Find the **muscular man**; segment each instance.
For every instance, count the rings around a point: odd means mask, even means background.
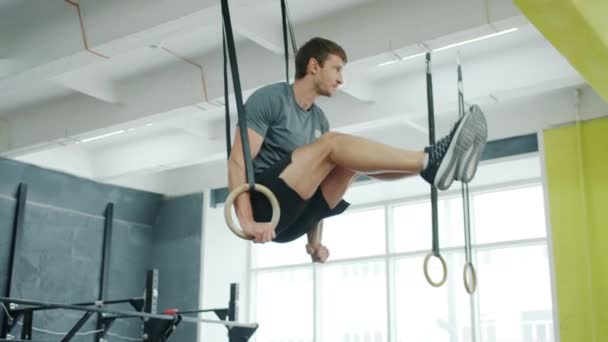
[[[296,73],[294,84],[278,83],[260,88],[249,97],[245,104],[248,132],[256,182],[266,186],[274,193],[280,203],[281,217],[276,229],[268,222],[273,214],[269,201],[260,193],[244,193],[235,200],[236,213],[244,233],[258,243],[292,241],[308,233],[307,251],[314,261],[325,262],[329,254],[327,248],[313,238],[315,227],[321,219],[343,213],[349,204],[342,198],[351,183],[362,173],[380,179],[394,179],[418,174],[442,191],[448,189],[454,180],[469,182],[475,174],[487,136],[486,121],[479,108],[475,107],[456,123],[448,135],[422,151],[404,150],[355,136],[331,132],[325,113],[313,102],[320,96],[330,97],[343,82],[342,72],[347,60],[345,50],[334,42],[321,38],[313,38],[301,47],[296,54]],[[228,165],[230,190],[246,182],[242,144],[239,134],[235,134],[235,139]]]

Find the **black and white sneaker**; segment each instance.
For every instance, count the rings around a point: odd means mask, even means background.
[[[475,139],[472,146],[466,152],[459,164],[456,173],[455,179],[465,183],[469,183],[474,178],[484,149],[487,141],[487,123],[484,115],[478,105],[472,105],[469,111],[471,116],[472,116],[471,121],[475,131],[476,131]]]
[[[468,165],[461,163],[464,157],[473,147],[478,135],[484,133],[479,131],[480,124],[475,120],[479,120],[479,116],[468,112],[460,119],[456,123],[449,134],[434,144],[425,148],[424,152],[428,153],[428,161],[427,166],[420,174],[427,182],[434,185],[440,190],[447,190],[455,180],[458,169],[461,164],[463,168],[468,168]]]

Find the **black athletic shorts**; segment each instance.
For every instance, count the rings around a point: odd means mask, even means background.
[[[281,212],[280,220],[276,230],[276,238],[272,241],[282,243],[292,241],[304,235],[311,229],[315,227],[320,220],[332,216],[340,214],[346,210],[350,204],[343,200],[333,209],[330,209],[319,187],[311,198],[307,200],[302,199],[297,192],[290,188],[284,180],[278,177],[291,162],[291,154],[283,160],[276,163],[272,166],[255,177],[256,183],[261,184],[269,188],[277,198],[280,206]],[[265,222],[270,221],[272,214],[272,209],[269,201],[261,192],[252,192],[251,197],[252,207],[255,221],[260,222]]]

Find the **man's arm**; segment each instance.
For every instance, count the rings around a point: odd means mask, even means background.
[[[307,246],[314,248],[319,247],[317,246],[321,245],[322,237],[323,226],[322,221],[318,221],[320,222],[307,232],[308,244]]]
[[[324,263],[328,259],[329,255],[329,251],[321,242],[322,239],[323,225],[321,220],[317,225],[307,232],[308,244],[306,245],[306,249],[307,253],[312,257],[313,262],[317,262]]]
[[[228,178],[230,191],[242,184],[247,183],[245,170],[245,166],[242,143],[238,129],[235,133],[235,137],[228,163]],[[249,192],[245,192],[236,198],[234,205],[237,216],[240,223],[243,228],[250,226],[254,223],[253,214],[250,201],[250,196]],[[259,134],[250,128],[247,128],[252,160],[256,157],[259,152],[263,142],[264,138]]]

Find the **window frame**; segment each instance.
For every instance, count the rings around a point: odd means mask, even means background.
[[[430,195],[416,195],[352,205],[345,214],[382,208],[384,212],[385,238],[385,254],[347,258],[336,260],[328,260],[327,265],[338,265],[359,262],[365,262],[384,261],[385,270],[387,321],[386,333],[388,342],[396,341],[395,316],[396,311],[393,305],[396,291],[393,285],[395,281],[395,272],[391,269],[396,261],[403,258],[423,257],[431,250],[430,245],[428,249],[415,250],[402,252],[395,252],[391,242],[395,233],[394,224],[394,209],[400,206],[428,202]],[[545,185],[541,177],[533,177],[527,179],[488,185],[469,187],[469,195],[471,199],[476,195],[528,188],[540,187],[543,194],[543,216],[545,220],[545,235],[541,237],[519,239],[478,244],[474,242],[475,230],[475,210],[473,200],[470,201],[471,233],[473,240],[471,244],[474,264],[478,252],[513,247],[536,246],[545,246],[549,255],[549,268],[551,268],[549,221],[546,219],[548,210],[545,198]],[[247,280],[249,284],[254,285],[256,275],[260,272],[269,272],[312,268],[313,286],[313,342],[318,341],[320,334],[319,324],[321,315],[319,311],[320,306],[318,289],[321,285],[319,277],[323,265],[315,264],[311,262],[296,264],[261,267],[257,267],[251,263],[253,253],[251,247],[248,254],[249,262]],[[471,314],[471,325],[473,341],[481,341],[479,306],[479,293],[477,290],[474,295],[470,296]],[[462,196],[461,187],[439,193],[438,200],[445,200]],[[252,304],[254,300],[254,286],[249,286],[248,315],[255,318],[255,309]],[[463,252],[464,244],[455,246],[442,247],[440,251],[449,252]],[[549,271],[552,296],[554,296],[554,282],[551,269]],[[555,315],[555,306],[552,301],[553,325],[556,326]],[[559,340],[558,336],[554,336],[555,341]],[[457,286],[462,288],[462,283]]]

